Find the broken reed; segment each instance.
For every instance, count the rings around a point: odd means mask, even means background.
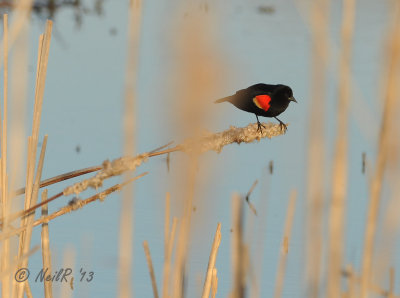
[[[38,183],[40,180],[44,157],[45,147],[47,136],[45,138],[40,156],[36,178],[34,179],[34,172],[40,120],[48,58],[52,23],[49,20],[46,25],[45,34],[40,36],[35,90],[35,100],[32,130],[32,135],[28,139],[28,159],[26,184],[25,188],[28,190],[25,197],[25,208],[35,204],[38,196]],[[27,267],[29,255],[33,252],[29,249],[32,228],[33,216],[25,218],[21,218],[21,226],[27,226],[19,238],[18,252],[16,256],[10,254],[10,240],[7,236],[2,242],[2,256],[1,261],[2,283],[2,297],[22,297],[25,291],[28,295],[30,291],[28,282],[18,283],[4,272],[13,272],[18,267]],[[7,171],[7,153],[8,107],[8,55],[9,47],[8,18],[6,14],[3,19],[3,26],[4,30],[3,39],[4,86],[3,101],[3,117],[0,121],[1,127],[1,167],[0,171],[1,191],[1,213],[3,221],[2,230],[2,236],[9,231],[8,219],[11,208],[12,202],[10,198],[8,189],[9,185],[9,174]],[[17,15],[10,36],[11,44],[18,38],[19,30],[26,25],[26,15]],[[23,83],[19,88],[24,88]]]
[[[39,186],[42,171],[47,140],[47,136],[45,136],[43,143],[37,170],[36,177],[34,177],[34,171],[36,163],[36,149],[38,146],[38,140],[40,123],[44,92],[48,58],[49,54],[52,26],[52,21],[47,21],[45,30],[45,34],[40,36],[39,41],[39,47],[37,65],[37,72],[35,90],[35,100],[33,116],[32,135],[28,139],[28,144],[27,173],[25,190],[26,188],[24,210],[36,204],[38,196]],[[32,229],[33,228],[34,214],[26,218],[22,218],[20,227],[27,226],[27,230],[23,231],[19,239],[18,260],[29,251]],[[14,279],[13,286],[13,290],[17,298],[22,298],[26,289],[29,285],[28,281],[17,283]],[[28,259],[26,258],[18,262],[18,266],[23,268],[28,266]]]

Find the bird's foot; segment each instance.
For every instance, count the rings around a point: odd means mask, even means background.
[[[261,125],[261,122],[258,121],[257,124],[258,126],[257,131],[261,131],[259,132],[262,133],[262,128],[266,128],[265,127],[262,123]]]
[[[287,130],[287,125],[285,124],[281,121],[279,121],[280,123],[279,124],[282,132],[283,131],[285,134]]]

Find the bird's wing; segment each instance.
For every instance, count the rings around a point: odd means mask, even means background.
[[[272,89],[276,86],[275,85],[271,85],[262,83],[258,83],[248,87],[247,89]]]
[[[254,96],[261,95],[271,95],[275,89],[276,87],[276,85],[271,85],[260,83],[251,86],[247,88],[248,91],[246,92],[252,92],[250,93]]]

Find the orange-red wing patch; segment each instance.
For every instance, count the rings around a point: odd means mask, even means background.
[[[255,97],[254,96],[253,101],[257,107],[264,110],[265,111],[269,111],[267,110],[271,107],[270,106],[271,97],[267,95],[259,95]]]

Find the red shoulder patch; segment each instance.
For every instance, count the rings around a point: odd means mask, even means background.
[[[270,105],[271,97],[267,95],[259,95],[255,97],[254,96],[253,101],[257,107],[264,110],[264,111],[268,111],[270,107]]]

